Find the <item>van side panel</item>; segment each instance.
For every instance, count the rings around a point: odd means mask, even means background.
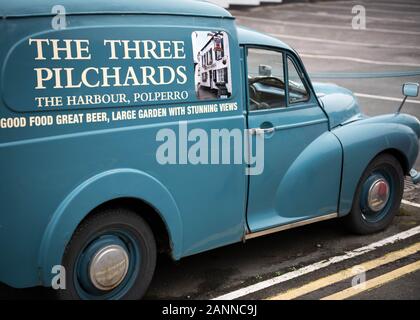
[[[158,164],[157,149],[166,141],[157,141],[159,129],[172,130],[178,138],[183,127],[200,130],[210,137],[212,129],[245,130],[243,110],[239,50],[234,20],[214,18],[148,15],[77,15],[67,17],[67,30],[51,30],[51,18],[36,17],[1,19],[0,30],[4,36],[0,37],[0,122],[7,127],[7,120],[13,118],[18,127],[0,129],[0,256],[0,281],[16,287],[50,285],[52,265],[60,264],[65,247],[78,225],[92,209],[107,201],[123,197],[137,198],[149,203],[160,214],[168,229],[175,259],[195,253],[238,241],[242,238],[245,228],[245,216],[246,178],[244,165],[180,164]],[[233,88],[229,97],[201,100],[195,95],[193,50],[190,43],[194,31],[213,32],[222,31],[229,35],[230,69]],[[131,66],[138,71],[141,65],[156,69],[163,65],[175,68],[175,81],[170,84],[154,85],[152,80],[145,86],[115,85],[115,79],[109,78],[109,86],[91,69],[85,75],[91,85],[101,82],[100,86],[64,87],[70,71],[75,85],[85,69],[119,68],[124,75]],[[180,41],[184,43],[185,58],[173,59],[123,59],[124,51],[120,52],[119,59],[110,59],[111,49],[102,42],[107,39],[120,41],[145,40]],[[65,59],[65,51],[60,52],[61,59],[52,60],[54,52],[45,51],[45,61],[36,49],[37,43],[29,44],[29,39],[78,39],[89,40],[89,51],[81,52],[81,57],[92,57],[85,59]],[[58,106],[38,106],[36,97],[84,97],[88,95],[112,94],[127,94],[128,100]],[[150,99],[156,92],[170,92],[187,91],[188,98],[162,101]],[[112,119],[120,111],[134,111],[138,119]],[[197,112],[196,106],[217,105],[218,112],[205,111]],[[170,107],[182,107],[187,113],[178,115],[169,115]],[[147,93],[149,101],[136,101],[132,98],[135,93]],[[84,120],[67,124],[63,116],[71,114]],[[170,69],[163,69],[164,82],[172,80]],[[236,107],[222,112],[221,106],[224,102]],[[192,137],[185,145],[187,151],[197,141]],[[183,150],[183,140],[178,139],[176,151]],[[176,73],[177,67],[184,67],[185,77]],[[37,82],[37,71],[46,80],[41,83]],[[48,116],[52,117],[54,124],[42,123]],[[183,58],[182,50],[176,54],[172,46],[172,54]],[[41,122],[30,125],[30,116]],[[96,117],[97,122],[88,122],[87,117]],[[19,124],[21,118],[25,118],[26,124]],[[87,42],[80,42],[83,49]],[[181,162],[177,153],[177,163]]]

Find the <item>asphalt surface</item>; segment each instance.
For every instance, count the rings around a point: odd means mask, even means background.
[[[359,97],[364,112],[370,116],[393,112],[400,104],[387,98],[401,98],[401,87],[404,82],[420,82],[420,75],[388,78],[358,78],[346,79],[349,73],[354,74],[409,72],[420,71],[420,3],[412,0],[394,1],[386,0],[359,2],[367,8],[367,30],[351,30],[352,6],[357,2],[347,1],[328,1],[305,3],[290,3],[250,8],[235,8],[231,10],[241,24],[267,33],[283,35],[280,39],[292,46],[301,54],[307,70],[312,75],[312,80],[334,82],[360,94],[367,94],[385,97],[385,99]],[[380,233],[366,236],[353,235],[344,228],[341,220],[332,220],[283,232],[210,251],[174,262],[164,255],[160,256],[155,276],[146,299],[209,299],[285,273],[371,243],[420,225],[420,208],[403,205],[392,226]],[[289,281],[243,297],[249,299],[266,299],[286,290],[304,285],[337,272],[383,256],[390,252],[401,250],[420,242],[420,236],[416,235],[405,240],[379,248],[369,253]],[[420,299],[420,271],[414,271],[354,296],[350,299]],[[2,285],[0,289],[0,299],[54,299],[54,291],[43,288],[17,290]],[[420,260],[420,254],[416,253],[366,272],[366,279],[370,280],[416,262]],[[348,279],[327,286],[298,298],[300,299],[318,299],[346,289],[351,285]],[[407,182],[405,199],[420,202],[420,189]],[[404,112],[420,117],[420,98],[410,98],[418,103],[405,103]],[[420,158],[415,165],[420,171]]]

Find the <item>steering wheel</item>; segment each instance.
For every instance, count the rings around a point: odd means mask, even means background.
[[[264,80],[272,80],[279,81],[281,86],[285,87],[284,86],[284,82],[280,79],[276,77],[263,77],[259,78],[256,78],[249,80],[249,100],[255,105],[257,110],[264,109],[269,109],[270,107],[269,103],[264,102],[260,102],[256,99],[258,99],[258,91],[255,87],[255,84]]]
[[[264,80],[274,80],[280,82],[280,87],[285,87],[285,85],[284,81],[277,77],[270,76],[268,77],[260,77],[252,79],[249,81],[250,85],[252,85],[256,83],[261,82]]]

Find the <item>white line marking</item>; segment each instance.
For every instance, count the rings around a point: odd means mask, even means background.
[[[409,63],[385,61],[372,60],[356,58],[354,57],[339,56],[331,55],[322,55],[303,53],[299,53],[300,56],[306,58],[320,59],[335,60],[339,60],[355,62],[361,63],[378,65],[397,66],[416,67],[420,67],[420,64],[414,63]]]
[[[353,3],[352,7],[353,6],[357,4],[375,5],[398,6],[402,7],[402,6],[411,8],[419,6],[417,2],[403,2],[405,3],[400,2],[397,4],[391,4],[384,2],[373,2],[369,0],[370,1],[351,1],[346,0],[342,1],[332,1],[328,3],[335,5],[338,4],[341,10],[342,9],[346,9],[352,11],[350,10],[352,9],[345,5],[351,4]],[[300,9],[295,7],[302,7],[303,3],[283,3],[281,7],[277,6],[281,11],[285,8],[289,8]],[[252,11],[262,11],[267,10],[267,8],[262,6],[257,6],[250,9]],[[307,6],[309,4],[303,4]],[[407,11],[403,11],[401,12],[405,12]],[[272,6],[270,9],[273,8]]]
[[[369,42],[366,43],[362,42],[342,41],[338,40],[324,39],[309,37],[305,37],[289,35],[284,34],[270,33],[271,36],[279,38],[281,40],[282,38],[289,39],[308,41],[314,42],[327,43],[343,45],[356,46],[370,47],[375,48],[380,48],[403,49],[415,49],[420,50],[420,46],[402,45],[381,44]]]
[[[355,96],[365,98],[382,100],[400,102],[402,102],[403,98],[399,98],[383,96],[366,94],[362,93],[354,93]],[[408,99],[407,101],[406,99],[406,103],[420,104],[420,101]]]
[[[362,1],[362,3],[372,5],[384,6],[393,7],[407,7],[411,9],[416,8],[420,8],[420,7],[418,4],[398,3],[378,2],[374,2],[368,1],[370,2]],[[356,4],[361,2],[358,1],[350,1],[354,3]]]
[[[213,300],[233,300],[244,296],[267,288],[287,281],[312,272],[336,263],[344,261],[364,254],[372,251],[380,247],[397,242],[398,241],[403,240],[420,233],[420,226],[418,226],[413,228],[373,243],[348,252],[343,255],[337,256],[306,266],[294,271],[286,273],[286,274],[263,281],[234,291],[212,299]]]
[[[328,12],[311,12],[301,11],[297,12],[296,10],[289,9],[289,10],[281,8],[283,9],[277,12],[280,13],[294,13],[299,15],[300,16],[305,15],[310,16],[314,16],[330,18],[332,17],[346,20],[351,21],[353,17],[354,16],[342,14],[335,14]],[[376,21],[385,22],[391,22],[404,23],[419,24],[420,22],[420,21],[416,20],[404,19],[389,18],[381,17],[373,17],[369,15],[369,16],[366,17],[368,22],[372,21],[372,22]],[[351,12],[351,10],[348,11]]]
[[[416,203],[406,200],[403,199],[402,202],[403,204],[411,206],[418,208],[420,208],[420,204]]]
[[[350,26],[323,24],[305,23],[286,21],[282,21],[270,19],[250,17],[237,15],[236,18],[240,20],[246,20],[260,22],[275,24],[286,26],[298,26],[312,28],[316,28],[331,29],[335,30],[339,29],[344,30],[348,30],[360,33],[360,30],[355,30]],[[366,32],[373,32],[388,33],[397,34],[414,35],[419,36],[420,32],[416,31],[400,30],[389,29],[379,28],[367,28],[361,31]]]
[[[350,10],[350,7],[346,7],[334,5],[324,4],[316,4],[314,3],[310,4],[304,3],[306,4],[299,4],[309,7],[316,8],[333,9],[346,10],[346,11]],[[414,14],[418,14],[418,12],[408,11],[387,10],[378,9],[374,9],[367,7],[366,9],[367,13],[372,12],[380,13],[401,14],[407,14],[405,15]]]
[[[328,3],[332,4],[334,5],[339,3],[340,7],[346,8],[344,7],[346,6],[341,6],[341,4],[345,5],[349,4],[353,5],[360,4],[370,5],[383,6],[410,7],[408,8],[420,7],[417,2],[404,2],[406,3],[401,2],[397,3],[393,3],[381,1],[370,1],[372,0],[366,1],[359,1],[361,0],[351,1],[346,0],[342,1],[332,1]]]

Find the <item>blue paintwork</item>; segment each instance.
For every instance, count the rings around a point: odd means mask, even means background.
[[[242,103],[242,88],[240,84],[240,60],[232,58],[232,71],[236,85],[232,97],[224,102],[237,102],[239,110],[211,115],[202,114],[173,118],[144,119],[128,122],[122,121],[109,124],[56,126],[37,128],[4,129],[0,135],[0,174],[2,181],[0,188],[0,252],[5,258],[0,265],[0,281],[16,287],[39,285],[50,285],[52,265],[60,264],[65,247],[77,226],[92,209],[107,201],[125,197],[139,199],[154,207],[166,225],[170,236],[173,258],[177,258],[242,240],[245,228],[245,210],[246,178],[243,165],[225,166],[159,165],[154,157],[161,142],[156,142],[156,134],[160,128],[171,128],[177,132],[179,120],[188,119],[188,129],[201,128],[208,132],[212,129],[246,129]],[[63,31],[51,31],[51,18],[0,19],[0,29],[5,36],[0,37],[0,60],[2,64],[0,114],[0,118],[27,115],[35,106],[26,102],[34,95],[31,81],[26,81],[23,69],[33,62],[33,53],[21,46],[31,36],[90,38],[97,61],[88,64],[109,64],[103,60],[100,42],[108,38],[136,39],[146,30],[151,38],[185,40],[187,59],[192,60],[191,33],[197,30],[224,30],[230,34],[230,52],[233,57],[239,56],[235,24],[232,19],[199,18],[186,16],[132,15],[92,15],[88,18],[82,15],[67,16],[70,27]],[[183,104],[201,104],[195,100],[193,68],[188,73],[191,100]],[[58,112],[37,110],[31,114],[55,116]],[[162,86],[156,90],[178,90],[177,86]],[[63,93],[46,89],[44,95],[59,95]],[[74,94],[87,94],[90,90],[80,89]],[[84,106],[75,109],[84,115],[87,111]],[[122,60],[118,63],[124,68],[130,63]],[[136,1],[138,9],[147,1]],[[62,61],[62,66],[71,66],[72,62]],[[112,25],[112,28],[103,27],[94,29],[98,25]],[[209,4],[202,4],[201,9],[208,8]],[[167,32],[167,25],[171,25],[171,33]]]
[[[248,45],[254,45],[266,47],[271,47],[275,48],[282,49],[294,52],[292,48],[285,43],[278,39],[270,36],[266,34],[253,30],[243,26],[237,27],[238,36],[238,40],[240,44],[245,46]]]
[[[116,14],[120,13],[127,14],[132,14],[185,15],[215,17],[232,18],[231,14],[226,10],[208,2],[198,2],[195,0],[156,0],[152,1],[142,0],[121,0],[115,1],[87,0],[71,0],[60,4],[65,6],[66,14],[71,15],[104,14]],[[48,16],[55,15],[51,12],[52,7],[58,4],[55,0],[47,0],[37,1],[36,5],[29,5],[27,0],[15,0],[13,1],[2,1],[0,8],[0,15],[3,17],[25,17]]]
[[[76,188],[60,203],[57,209],[54,213],[44,233],[40,250],[39,259],[39,264],[44,270],[48,270],[51,265],[59,264],[62,256],[62,249],[70,239],[72,233],[83,218],[85,217],[86,213],[91,211],[101,203],[107,202],[112,199],[125,198],[132,198],[141,199],[153,206],[161,215],[169,232],[173,244],[172,253],[175,258],[180,258],[182,252],[183,230],[183,221],[177,205],[171,194],[165,186],[155,178],[150,175],[140,171],[132,169],[116,169],[107,171],[101,173],[88,179]],[[51,275],[49,273],[45,273],[44,283],[49,283]]]
[[[254,232],[326,214],[337,212],[337,201],[339,196],[341,167],[341,146],[339,141],[329,130],[328,118],[325,113],[320,107],[313,90],[308,101],[283,108],[253,111],[248,114],[248,128],[264,128],[273,127],[276,131],[271,135],[265,135],[265,167],[262,175],[250,176],[247,217],[249,229]],[[308,175],[312,179],[307,179]]]
[[[344,156],[342,182],[339,210],[339,215],[345,215],[350,211],[357,184],[367,165],[373,158],[382,152],[389,150],[397,151],[405,160],[405,168],[411,168],[414,164],[419,151],[420,124],[417,118],[404,114],[400,114],[396,115],[392,114],[369,118],[353,122],[346,125],[335,128],[332,132],[338,137],[342,144]]]
[[[324,109],[328,115],[330,122],[330,127],[334,128],[340,125],[360,119],[364,117],[361,112],[357,100],[349,90],[330,83],[313,83],[313,86],[317,95],[321,102]]]
[[[229,34],[233,89],[232,96],[225,102],[237,102],[238,109],[229,113],[206,114],[106,124],[56,126],[36,128],[0,129],[0,256],[5,257],[0,264],[0,280],[17,288],[51,284],[51,267],[61,263],[64,250],[78,224],[95,208],[108,201],[123,198],[139,199],[153,207],[164,222],[169,235],[174,259],[240,241],[248,228],[254,231],[338,211],[342,216],[349,212],[357,182],[369,162],[380,152],[390,149],[397,150],[406,160],[408,169],[412,166],[418,153],[419,123],[417,119],[403,114],[368,118],[360,113],[357,102],[347,90],[335,86],[306,83],[311,93],[310,101],[285,109],[248,113],[246,101],[246,68],[240,45],[260,46],[284,51],[291,55],[307,77],[305,70],[294,50],[279,40],[244,28],[237,28],[229,13],[211,4],[195,1],[152,1],[129,0],[106,2],[77,0],[66,4],[69,28],[62,31],[51,31],[51,6],[57,2],[44,0],[28,6],[28,1],[18,0],[1,5],[0,36],[0,118],[36,115],[56,115],[59,110],[35,110],[31,100],[35,93],[25,71],[34,67],[33,54],[25,45],[30,37],[89,38],[96,57],[85,64],[113,65],[102,51],[99,43],[106,38],[138,39],[139,35],[147,34],[148,38],[169,40],[176,39],[190,43],[192,31],[223,30]],[[178,120],[188,120],[188,129],[200,128],[209,133],[211,129],[241,129],[262,127],[272,124],[276,130],[274,134],[266,137],[266,160],[264,173],[260,176],[247,177],[244,173],[246,165],[192,165],[162,166],[157,164],[155,152],[160,143],[156,141],[156,134],[161,127],[178,130]],[[189,69],[187,86],[191,98],[182,104],[197,104],[194,93],[194,72]],[[95,109],[102,110],[102,106],[80,106],[73,110],[82,114]],[[49,96],[65,94],[59,90],[46,89],[42,95]],[[72,67],[75,62],[50,62],[51,66]],[[180,90],[180,85],[162,86],[159,90]],[[78,95],[89,94],[90,90],[81,88],[73,92]],[[130,61],[120,60],[115,66],[128,67]],[[192,59],[192,49],[189,45],[186,49],[187,59]],[[108,88],[98,88],[98,93],[109,93]],[[107,110],[118,110],[119,105],[110,105]],[[124,92],[133,93],[134,89],[127,87]],[[326,94],[318,100],[315,93]],[[152,101],[148,106],[162,106]]]
[[[254,232],[323,215],[337,212],[340,184],[342,153],[340,142],[329,130],[329,122],[326,112],[320,107],[315,92],[310,83],[304,83],[309,91],[310,97],[308,101],[290,105],[285,108],[251,111],[248,115],[248,128],[275,128],[274,134],[265,135],[265,168],[263,174],[250,177],[249,187],[247,217],[249,230]],[[284,50],[307,77],[306,72],[295,53],[282,43],[263,45],[266,49]],[[251,39],[244,39],[249,32],[240,31],[240,41],[255,46],[251,41],[258,36],[254,33],[250,33]],[[287,66],[285,54],[283,55],[283,66]],[[285,68],[286,84],[288,75],[287,68]]]

